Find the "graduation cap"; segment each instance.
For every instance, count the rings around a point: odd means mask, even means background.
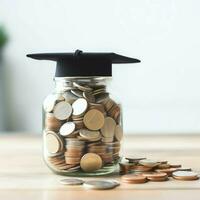
[[[69,77],[86,76],[84,77],[91,76],[112,76],[112,64],[132,63],[136,63],[140,62],[140,60],[128,57],[113,53],[106,53],[86,52],[82,52],[81,50],[77,50],[73,53],[43,53],[31,54],[27,54],[27,57],[40,60],[49,60],[56,61],[57,63],[55,77]]]

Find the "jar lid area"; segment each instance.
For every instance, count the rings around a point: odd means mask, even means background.
[[[133,63],[137,63],[141,61],[137,59],[124,56],[115,53],[91,52],[83,52],[80,50],[76,50],[75,52],[71,53],[45,53],[27,54],[27,57],[40,60],[48,60],[55,61],[57,62],[56,69],[55,77],[62,77],[87,76],[112,76],[112,64]]]

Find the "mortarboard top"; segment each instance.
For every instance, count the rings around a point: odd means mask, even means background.
[[[112,63],[114,64],[131,63],[136,63],[140,62],[140,60],[128,57],[113,53],[109,53],[83,52],[79,50],[77,50],[73,53],[43,53],[31,54],[27,54],[27,57],[40,60],[49,60],[56,61],[57,63],[55,77],[69,77],[84,76],[82,77],[91,76],[112,76]]]

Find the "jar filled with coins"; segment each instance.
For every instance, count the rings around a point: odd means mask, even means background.
[[[36,54],[30,54],[26,56],[42,60],[53,60],[57,62],[56,73],[54,80],[55,82],[55,90],[45,98],[43,105],[43,139],[44,159],[49,168],[54,172],[58,174],[73,176],[94,176],[110,174],[118,169],[118,164],[121,158],[120,154],[121,142],[123,138],[122,119],[121,106],[112,96],[107,89],[107,82],[111,79],[112,73],[112,63],[132,63],[139,62],[139,60],[112,53],[86,53],[78,50],[74,53],[58,53]]]

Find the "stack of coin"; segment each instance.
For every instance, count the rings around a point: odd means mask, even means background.
[[[110,98],[105,86],[106,85],[99,85],[95,82],[79,82],[73,81],[60,93],[51,95],[45,100],[44,105],[45,116],[44,123],[44,130],[53,132],[53,136],[48,136],[50,139],[45,140],[46,144],[45,147],[48,152],[46,155],[48,162],[53,162],[52,158],[55,157],[56,161],[53,163],[57,163],[57,158],[55,156],[65,157],[65,161],[66,169],[62,168],[65,172],[79,170],[81,163],[81,159],[85,154],[92,153],[100,156],[102,163],[101,167],[108,165],[116,164],[119,159],[120,145],[123,135],[120,119],[121,110],[119,105],[115,101]],[[51,142],[50,146],[48,140],[53,140]],[[86,157],[89,163],[90,158]],[[61,168],[57,167],[59,171]]]
[[[75,165],[73,166],[80,165],[80,161],[84,153],[85,143],[84,141],[81,141],[76,138],[66,138],[65,141],[66,141],[65,148],[66,150],[64,154],[65,158],[65,159],[66,164]]]
[[[166,161],[155,160],[151,160],[144,158],[126,157],[128,158],[124,158],[128,161],[119,163],[120,165],[120,174],[125,175],[125,179],[126,177],[130,178],[127,174],[130,174],[130,177],[131,177],[135,175],[140,175],[144,176],[147,180],[152,181],[165,181],[170,180],[167,178],[172,176],[174,179],[181,180],[196,180],[199,178],[197,173],[193,172],[191,168],[184,168],[179,164],[171,164]],[[130,183],[137,183],[137,181],[135,182],[131,182],[130,180]],[[128,183],[128,180],[124,182]]]

